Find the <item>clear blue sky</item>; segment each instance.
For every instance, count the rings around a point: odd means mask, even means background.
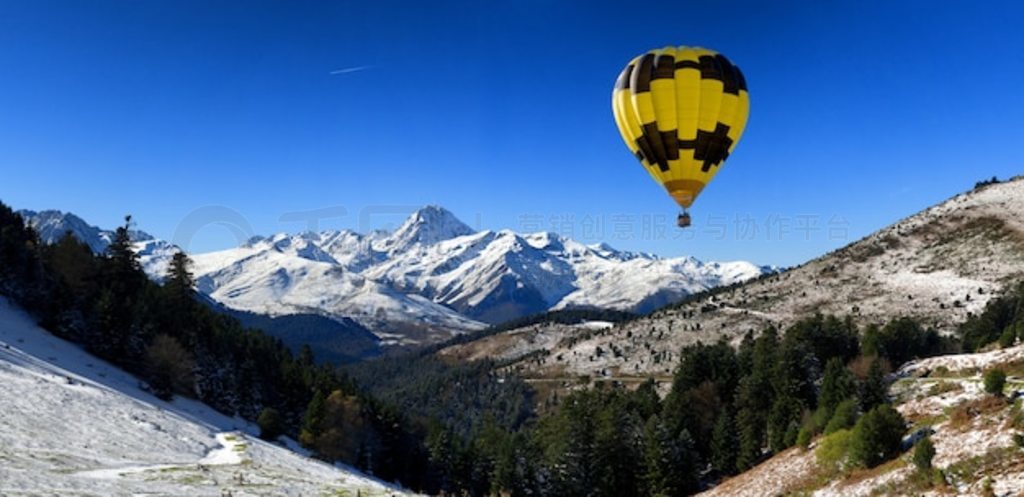
[[[132,212],[140,228],[169,240],[189,213],[214,204],[238,212],[258,234],[302,230],[303,224],[279,221],[288,212],[342,206],[348,215],[322,222],[324,228],[393,226],[406,206],[439,203],[480,228],[548,229],[593,242],[669,256],[691,254],[704,259],[743,259],[785,265],[800,263],[972,186],[980,178],[1024,173],[1024,3],[955,1],[881,2],[608,2],[586,1],[348,2],[32,1],[0,2],[0,200],[19,208],[70,210],[105,228]],[[744,70],[752,96],[751,120],[739,147],[694,207],[695,228],[680,238],[672,225],[676,206],[621,144],[609,108],[611,85],[624,63],[637,53],[668,44],[703,45],[723,52]],[[211,225],[198,230],[188,247],[198,252],[235,244],[228,229]]]

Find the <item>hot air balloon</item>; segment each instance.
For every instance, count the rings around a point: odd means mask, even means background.
[[[722,166],[735,147],[745,127],[749,111],[749,96],[743,74],[724,55],[704,48],[680,46],[651,50],[631,60],[618,77],[612,96],[612,106],[617,126],[627,146],[656,181],[663,186],[684,211],[678,217],[679,227],[690,225],[689,208]]]

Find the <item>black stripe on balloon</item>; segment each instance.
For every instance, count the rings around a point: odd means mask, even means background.
[[[643,134],[635,140],[638,148],[637,157],[642,161],[657,165],[661,171],[669,171],[668,160],[678,160],[680,150],[692,150],[694,159],[702,162],[702,172],[708,172],[712,166],[719,166],[729,157],[729,149],[734,141],[728,136],[729,126],[718,122],[714,131],[710,132],[698,128],[696,138],[692,140],[680,140],[676,138],[677,130],[663,131],[658,131],[655,122],[643,126]]]
[[[650,91],[650,82],[653,75],[653,70],[654,54],[648,53],[643,56],[638,64],[634,69],[631,75],[631,85],[634,94],[644,93]]]
[[[656,122],[653,122],[642,125],[643,135],[650,145],[653,154],[650,158],[652,163],[657,163],[659,167],[662,171],[667,171],[669,167],[665,144],[662,138],[662,134],[658,131]]]
[[[674,77],[675,63],[674,56],[665,54],[661,54],[656,57],[654,67],[653,78],[654,80],[661,79],[673,79]]]
[[[642,134],[634,140],[638,149],[638,154],[642,161],[646,161],[651,164],[655,164],[654,154],[649,141],[645,135]]]
[[[747,91],[747,87],[744,76],[738,67],[729,62],[727,58],[720,54],[715,56],[711,56],[707,55],[699,57],[700,61],[684,60],[674,62],[674,70],[685,69],[694,69],[701,70],[701,79],[712,79],[724,82],[723,83],[724,88],[723,93],[737,94],[740,90]]]
[[[723,93],[729,94],[738,95],[739,91],[739,81],[735,71],[735,67],[722,55],[718,55],[715,57],[721,70],[723,85]]]
[[[713,132],[698,129],[696,138],[692,140],[679,140],[680,149],[694,150],[694,160],[702,161],[702,172],[708,172],[712,166],[719,166],[729,155],[729,149],[733,142],[728,136],[729,126],[719,122]]]
[[[715,56],[707,55],[701,55],[699,59],[701,74],[701,79],[711,79],[721,81],[722,79],[721,69]]]
[[[663,131],[659,132],[666,149],[666,158],[669,160],[678,160],[679,158],[680,144],[677,135],[677,130],[671,130],[669,131]]]

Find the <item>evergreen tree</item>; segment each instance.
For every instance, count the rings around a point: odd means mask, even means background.
[[[813,408],[818,397],[814,383],[822,370],[811,348],[809,343],[789,337],[788,332],[777,354],[777,358],[772,370],[772,387],[776,396],[794,399]]]
[[[316,390],[312,398],[309,403],[304,416],[304,420],[300,432],[300,442],[308,448],[312,448],[316,439],[320,434],[322,430],[325,413],[325,397],[321,390]]]
[[[885,373],[883,369],[881,359],[876,357],[872,360],[866,377],[860,386],[860,393],[859,397],[861,412],[867,412],[877,406],[888,402],[887,387],[884,377]]]
[[[648,378],[634,391],[630,397],[631,407],[642,420],[647,420],[650,416],[661,413],[661,403],[657,388],[657,384],[652,378]]]
[[[178,337],[184,342],[195,348],[198,342],[197,305],[195,301],[194,278],[189,268],[191,262],[185,252],[175,252],[170,262],[163,287],[164,299],[165,333]]]
[[[853,430],[850,443],[850,457],[853,462],[864,467],[871,468],[894,457],[899,453],[901,441],[906,428],[904,419],[897,411],[887,404],[881,404],[864,414],[857,422]]]
[[[431,465],[435,470],[439,489],[446,494],[453,494],[458,490],[460,477],[458,473],[460,464],[457,443],[455,437],[451,430],[436,425],[430,431],[426,441],[427,448]]]
[[[688,432],[684,430],[677,436],[673,436],[669,427],[656,416],[652,416],[645,425],[646,474],[644,478],[647,495],[668,497],[694,494],[699,485],[696,459],[696,455],[693,451],[693,444]]]
[[[799,428],[803,407],[799,399],[787,396],[779,396],[771,408],[768,419],[768,438],[770,450],[775,453],[780,452],[795,443]]]
[[[737,415],[737,425],[739,430],[736,466],[737,471],[742,472],[754,467],[761,460],[764,443],[764,426],[759,415],[748,408],[742,408]]]
[[[826,365],[819,395],[818,408],[824,410],[826,419],[830,419],[836,407],[845,400],[857,396],[856,380],[846,367],[840,358],[831,358]]]
[[[127,365],[135,350],[140,350],[144,342],[137,324],[139,305],[143,287],[146,282],[137,254],[133,251],[130,235],[131,216],[126,216],[124,225],[117,228],[115,235],[107,249],[107,257],[104,262],[103,277],[103,287],[95,309],[97,333],[89,344],[90,348],[102,356],[119,364]]]
[[[536,466],[538,456],[528,437],[521,432],[517,432],[504,438],[498,448],[492,482],[492,494],[500,494],[504,492],[511,497],[525,497],[539,494],[539,489],[536,485],[537,481]]]
[[[1006,381],[1006,373],[1001,369],[996,368],[986,371],[983,378],[984,390],[988,393],[998,396],[1002,396]]]
[[[271,441],[275,440],[284,433],[284,422],[279,412],[273,408],[265,408],[257,419],[257,423],[260,429],[260,438]]]
[[[597,416],[595,439],[595,451],[599,483],[596,489],[598,495],[613,497],[639,495],[639,476],[642,470],[643,452],[642,448],[644,427],[636,413],[629,411],[623,394],[615,392]]]
[[[730,475],[735,474],[737,467],[737,459],[739,444],[736,428],[729,410],[725,410],[719,417],[713,433],[711,461],[713,470],[720,475]]]
[[[738,440],[737,469],[742,472],[754,466],[761,458],[766,441],[766,433],[768,414],[771,408],[773,401],[772,389],[767,377],[760,369],[768,365],[758,366],[755,361],[754,373],[742,380],[738,389],[735,407],[737,414],[735,421],[738,428]]]
[[[841,402],[836,407],[830,419],[824,429],[824,433],[827,435],[843,429],[852,428],[855,424],[857,419],[858,411],[857,402],[851,398]]]

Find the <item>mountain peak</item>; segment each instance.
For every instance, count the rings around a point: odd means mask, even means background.
[[[58,241],[68,232],[87,245],[96,253],[103,253],[114,237],[114,231],[104,230],[89,224],[81,218],[70,212],[65,212],[57,210],[45,210],[41,211],[21,210],[18,212],[29,226],[33,227],[39,234],[41,239],[47,243],[54,243]],[[128,233],[134,242],[141,242],[155,240],[152,236],[142,231],[132,230]]]
[[[414,212],[407,219],[388,239],[385,247],[390,250],[403,249],[416,245],[426,246],[457,237],[471,234],[475,231],[456,217],[453,213],[442,207],[435,205],[427,205]]]

